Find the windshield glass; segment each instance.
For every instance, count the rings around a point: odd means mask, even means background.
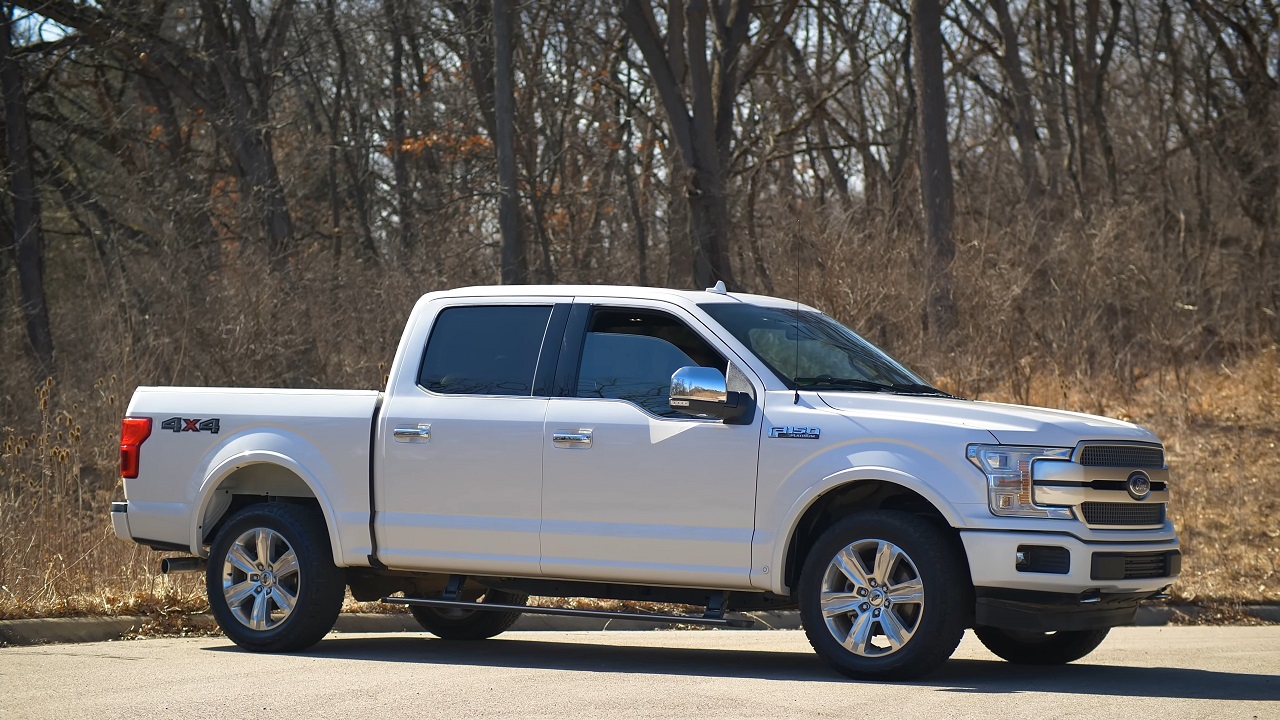
[[[706,303],[699,306],[757,356],[792,389],[879,390],[934,391],[919,377],[851,330],[824,314],[807,310],[766,307],[742,303]]]

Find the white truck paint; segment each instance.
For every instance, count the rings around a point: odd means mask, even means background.
[[[321,575],[364,596],[400,590],[410,597],[436,597],[449,576],[469,580],[443,589],[447,598],[506,598],[560,592],[681,601],[702,592],[713,609],[800,605],[815,648],[840,671],[858,677],[906,677],[925,672],[947,657],[964,626],[978,626],[998,653],[1015,660],[1074,659],[1096,646],[1107,627],[1127,621],[1138,601],[1162,593],[1179,571],[1178,539],[1165,515],[1168,475],[1158,437],[1134,424],[1084,414],[957,399],[933,390],[886,356],[802,304],[762,296],[625,287],[529,286],[461,289],[424,295],[411,313],[383,392],[141,387],[128,406],[128,418],[150,418],[151,432],[137,448],[138,474],[125,479],[126,502],[113,504],[112,522],[119,538],[209,559],[210,597],[232,639],[255,650],[297,647],[317,632],[290,612],[320,594],[309,585]],[[706,402],[666,398],[672,368],[701,366],[719,371]],[[298,558],[326,542],[332,553],[312,569]],[[328,532],[308,538],[307,512]],[[257,511],[282,502],[292,507],[276,516]],[[740,419],[725,407],[735,401],[747,409]],[[810,563],[812,549],[839,551]],[[847,565],[856,554],[866,573]],[[414,608],[420,621],[436,610]]]

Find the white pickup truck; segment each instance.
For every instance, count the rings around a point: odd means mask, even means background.
[[[110,508],[118,537],[189,556],[164,560],[165,572],[205,570],[212,612],[230,639],[251,651],[298,650],[316,643],[332,628],[348,586],[356,599],[406,603],[424,629],[444,638],[481,639],[503,632],[523,612],[639,617],[659,621],[744,626],[743,611],[797,606],[811,646],[838,671],[854,678],[902,679],[927,673],[950,657],[967,626],[996,654],[1015,663],[1066,663],[1092,652],[1111,627],[1131,622],[1140,601],[1161,597],[1180,571],[1179,543],[1167,514],[1169,474],[1160,440],[1143,427],[1097,416],[961,399],[939,391],[834,319],[797,302],[737,293],[595,286],[509,286],[460,289],[423,295],[409,319],[383,391],[140,387],[122,423],[121,464],[126,499]],[[527,606],[529,595],[609,598],[703,606],[703,615],[653,615]]]

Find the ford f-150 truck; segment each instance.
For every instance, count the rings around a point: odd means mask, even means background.
[[[1011,662],[1051,664],[1078,660],[1099,645],[1111,627],[1131,622],[1140,601],[1161,597],[1180,571],[1179,543],[1167,514],[1169,474],[1159,438],[1138,425],[1085,414],[960,399],[937,389],[833,318],[796,302],[739,293],[594,286],[510,286],[460,289],[423,295],[411,313],[383,391],[139,387],[122,422],[121,465],[126,500],[110,508],[116,535],[156,549],[188,554],[162,562],[165,572],[204,570],[212,612],[231,641],[253,651],[287,651],[310,647],[332,629],[348,586],[356,599],[404,603],[427,631],[448,639],[487,639],[505,630],[524,612],[632,617],[733,627],[751,623],[741,611],[796,607],[813,648],[839,672],[857,678],[902,679],[924,674],[945,662],[969,627],[990,650]],[[704,614],[662,615],[527,606],[529,595],[652,601],[705,607]]]

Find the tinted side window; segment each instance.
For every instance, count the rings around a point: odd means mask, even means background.
[[[677,319],[664,313],[642,310],[598,309],[593,315],[584,342],[578,375],[577,396],[622,399],[635,403],[649,412],[658,416],[681,417],[683,413],[671,409],[668,401],[671,374],[681,367],[695,365],[718,367],[723,372],[726,364],[723,358],[700,337]]]
[[[429,338],[419,376],[419,384],[429,390],[443,394],[531,395],[537,361],[552,308],[548,306],[475,306],[447,308],[438,315]]]

